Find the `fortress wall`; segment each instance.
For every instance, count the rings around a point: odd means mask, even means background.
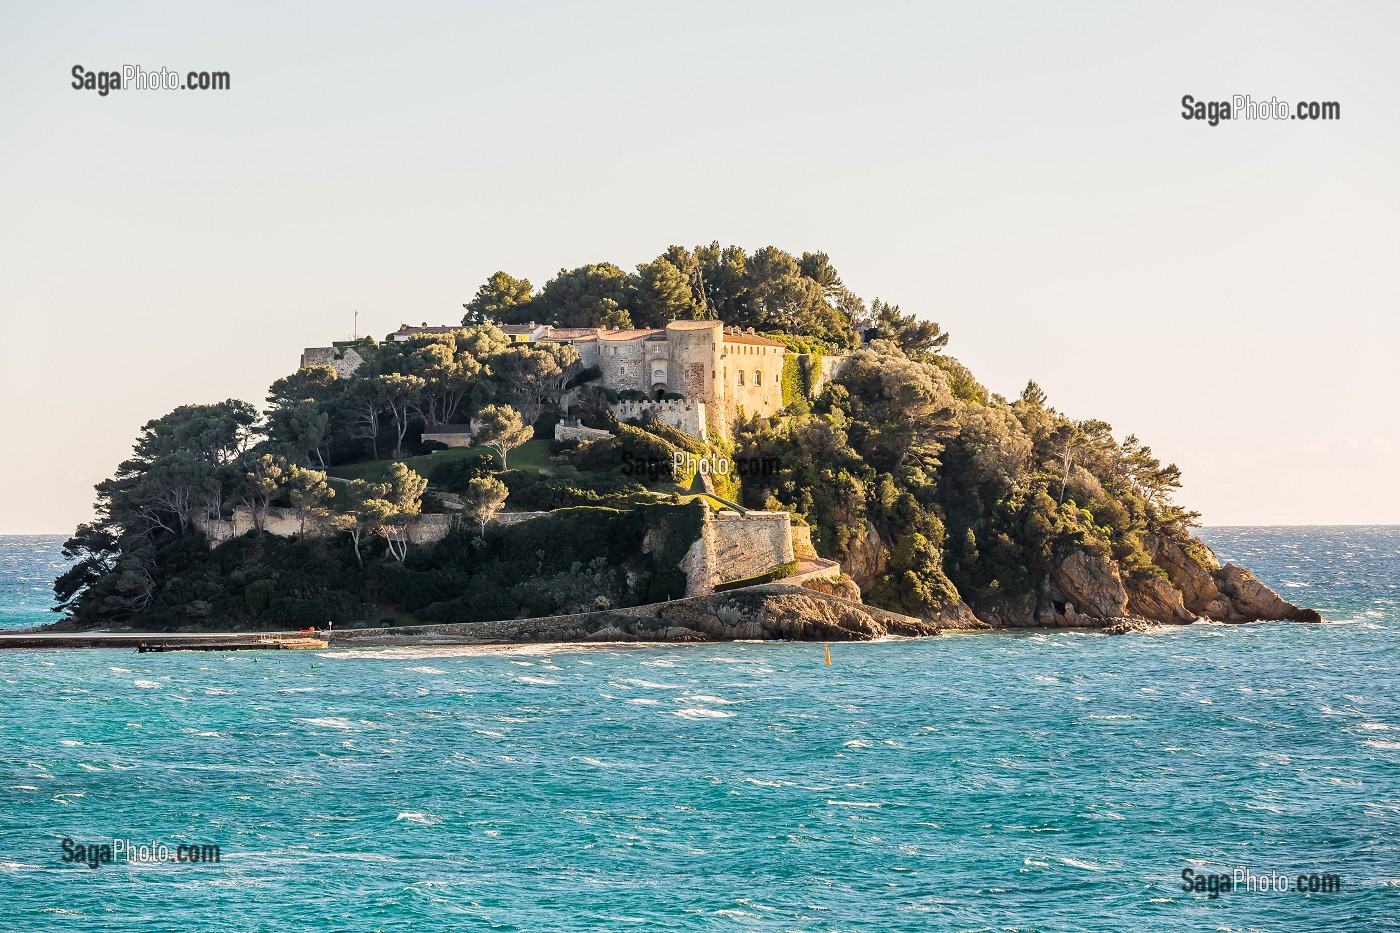
[[[226,520],[212,520],[204,516],[195,516],[193,524],[207,535],[211,548],[248,532],[254,527],[250,509],[240,505],[233,510],[231,522]],[[458,519],[457,515],[444,513],[426,513],[408,525],[408,538],[412,544],[434,543],[444,538]],[[301,533],[301,519],[294,509],[269,507],[264,520],[264,532],[281,537],[295,537]],[[537,518],[549,516],[550,512],[501,512],[492,518],[490,524],[510,525]],[[305,535],[309,538],[319,538],[335,533],[312,516],[307,519]]]
[[[708,515],[701,539],[692,546],[682,564],[688,575],[687,596],[713,592],[716,585],[759,575],[795,560],[789,512],[719,512]]]
[[[790,531],[795,556],[800,559],[817,559],[818,555],[811,540],[811,530],[809,526],[803,525],[793,525]]]
[[[473,434],[461,431],[435,431],[430,428],[425,428],[420,439],[425,442],[430,441],[441,443],[450,448],[468,448],[476,446],[473,442]]]
[[[776,568],[795,559],[790,529],[790,517],[788,512],[750,512],[746,514],[731,512],[719,512],[712,515],[707,527],[712,533],[710,568],[715,584],[751,577]]]
[[[330,366],[336,370],[337,376],[344,377],[354,373],[364,362],[363,357],[352,348],[321,347],[319,348],[305,348],[301,354],[300,368],[316,365]]]
[[[725,394],[729,410],[735,412],[741,408],[746,415],[768,416],[783,409],[782,388],[782,371],[785,348],[734,342],[725,345],[722,368]],[[743,372],[743,384],[739,384],[739,375]]]
[[[608,431],[580,426],[569,426],[562,423],[555,424],[554,439],[558,441],[564,441],[575,440],[584,442],[612,437],[612,433]]]
[[[849,367],[851,360],[850,356],[822,356],[813,374],[811,393],[814,398],[818,395],[833,381],[840,378]],[[802,355],[810,360],[810,355]]]
[[[667,327],[668,354],[671,364],[668,370],[668,390],[682,394],[688,399],[711,402],[717,399],[717,386],[723,327],[722,322],[716,321],[703,326],[698,322],[684,322],[680,327],[674,324]]]
[[[707,440],[708,421],[705,403],[680,400],[661,400],[657,401],[620,401],[609,406],[619,420],[642,419],[649,415],[662,423],[683,431],[702,440]]]
[[[645,375],[644,347],[645,341],[640,339],[628,340],[599,340],[600,350],[599,364],[602,371],[602,385],[617,391],[635,390],[646,391],[650,388],[649,376]]]

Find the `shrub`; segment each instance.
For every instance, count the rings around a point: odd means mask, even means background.
[[[535,439],[553,440],[555,427],[560,421],[562,416],[556,411],[546,411],[537,418],[533,425]]]
[[[429,480],[436,488],[459,494],[466,493],[471,480],[478,477],[490,475],[495,471],[496,461],[492,454],[481,453],[435,465],[429,473]]]
[[[791,561],[778,567],[757,575],[716,585],[715,591],[720,592],[767,583],[782,579],[792,575],[798,570],[799,565],[798,561]]]

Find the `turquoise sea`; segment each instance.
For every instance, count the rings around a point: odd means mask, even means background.
[[[1400,528],[1211,528],[1204,535],[1224,558],[1248,565],[1292,600],[1321,609],[1334,624],[1199,625],[1120,637],[1068,632],[993,633],[834,646],[828,668],[820,645],[758,643],[628,648],[407,649],[143,655],[120,651],[0,651],[0,930],[540,930],[1370,931],[1400,928]],[[59,539],[0,539],[0,617],[8,627],[45,621],[45,592],[29,589],[52,574]],[[62,839],[220,846],[217,864],[64,864]],[[1183,873],[1336,874],[1342,890],[1331,893],[1186,893]]]

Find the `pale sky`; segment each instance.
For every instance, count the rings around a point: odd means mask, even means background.
[[[673,244],[720,242],[828,252],[850,288],[940,321],[952,335],[951,349],[990,389],[1012,396],[1034,377],[1061,411],[1136,433],[1186,474],[1181,500],[1213,524],[1400,523],[1400,323],[1400,4],[979,4],[768,3],[268,4],[18,4],[0,6],[0,415],[0,533],[64,533],[89,516],[93,483],[113,472],[142,423],[182,403],[238,397],[261,403],[268,383],[295,368],[301,348],[348,336],[355,308],[363,331],[381,336],[405,321],[451,322],[487,275],[502,268],[540,285],[558,269],[606,259],[631,268]],[[1181,96],[1225,100],[1236,94],[1341,103],[1340,122],[1199,123],[1181,119]],[[69,87],[72,67],[230,71],[229,92],[125,91],[104,97]]]

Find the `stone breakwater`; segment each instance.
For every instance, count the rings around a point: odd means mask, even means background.
[[[631,608],[570,615],[486,622],[337,631],[332,638],[332,647],[354,647],[374,645],[593,642],[684,642],[744,640],[863,641],[891,635],[912,637],[935,635],[945,626],[936,621],[913,618],[807,588],[779,583]]]

